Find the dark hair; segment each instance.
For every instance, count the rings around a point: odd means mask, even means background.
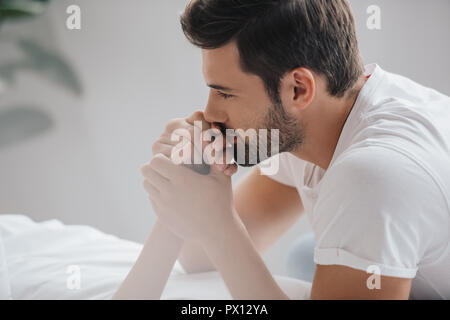
[[[217,49],[232,41],[236,41],[240,56],[242,71],[258,75],[264,82],[267,92],[272,99],[279,102],[279,88],[282,77],[288,72],[299,67],[305,67],[325,76],[328,82],[328,90],[331,95],[341,97],[352,87],[363,72],[363,66],[360,56],[352,11],[347,0],[191,0],[181,18],[183,32],[191,43],[203,49]]]

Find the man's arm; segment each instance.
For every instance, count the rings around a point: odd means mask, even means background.
[[[233,213],[234,218],[230,221],[222,226],[215,236],[202,241],[202,245],[206,253],[221,275],[234,300],[285,300],[289,299],[276,282],[255,247],[251,239],[242,222],[237,214]]]
[[[277,182],[269,177],[260,174],[259,168],[255,168],[243,179],[239,183],[234,190],[234,202],[236,210],[245,226],[255,247],[260,255],[267,251],[299,218],[303,211],[302,203],[299,195],[296,189]],[[199,244],[191,241],[186,241],[183,245],[180,255],[178,259],[181,264],[188,273],[203,272],[217,270],[211,262],[204,250]]]
[[[318,300],[345,300],[349,299],[368,300],[408,300],[412,281],[411,279],[380,276],[379,284],[379,288],[375,288],[369,289],[368,282],[369,278],[374,276],[363,271],[344,266],[336,265],[318,265],[316,269],[311,292],[311,299]]]
[[[230,244],[239,246],[240,250],[233,253],[238,256],[240,252],[245,256],[250,251],[255,261],[262,261],[259,255],[266,251],[299,217],[303,210],[299,195],[295,189],[279,183],[265,176],[261,176],[257,168],[241,181],[234,191],[234,201],[236,208],[239,208],[240,216],[245,224],[245,230],[241,230]],[[136,263],[115,295],[113,299],[159,299],[182,246],[182,241],[157,220]],[[189,242],[184,244],[179,260],[187,272],[202,272],[216,269],[208,256],[202,246],[193,242]],[[264,288],[264,292],[273,292],[278,287],[271,281],[261,282],[272,284],[271,288]],[[264,269],[263,277],[271,278]],[[258,252],[254,251],[254,247],[258,248]],[[248,233],[252,239],[248,239]],[[239,259],[235,255],[233,259]],[[242,292],[239,288],[237,291]]]

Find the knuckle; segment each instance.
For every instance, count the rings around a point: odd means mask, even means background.
[[[174,132],[177,136],[173,138],[178,141],[183,141],[183,139],[191,139],[193,136],[194,132],[193,127],[188,127],[190,128],[177,128]]]
[[[152,145],[152,153],[155,154],[157,153],[160,147],[160,143],[159,139],[155,141]]]
[[[189,135],[192,140],[194,137],[194,127],[190,127],[188,130]]]
[[[171,119],[166,125],[166,129],[170,128],[171,127],[175,124],[176,119]]]
[[[155,154],[150,162],[150,166],[153,168],[159,164],[162,160],[164,157],[164,155],[160,153],[156,153],[158,154]]]
[[[203,117],[203,111],[199,110],[197,110],[193,113],[192,117],[195,119],[202,119]]]
[[[204,114],[203,111],[199,110],[197,110],[191,115],[187,118],[186,119],[187,122],[191,124],[195,123],[193,122],[195,121],[202,120],[204,118]]]
[[[150,165],[146,164],[142,166],[141,169],[141,173],[145,176],[147,172],[148,168],[148,166]]]
[[[150,167],[153,168],[158,164],[159,159],[158,155],[159,157],[159,154],[157,154],[151,159],[150,163]]]
[[[166,128],[166,131],[171,132],[175,129],[180,126],[180,122],[183,120],[180,118],[176,118],[171,120],[167,123],[165,130]]]
[[[149,183],[146,179],[144,181],[143,179],[142,185],[144,189],[148,192],[150,192]]]

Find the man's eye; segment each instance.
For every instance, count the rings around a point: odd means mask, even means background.
[[[224,99],[229,99],[233,97],[233,95],[226,94],[222,92],[218,91],[217,90],[217,94]]]

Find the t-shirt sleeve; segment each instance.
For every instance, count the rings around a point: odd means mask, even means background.
[[[397,151],[382,147],[367,147],[360,150],[355,150],[341,156],[336,163],[332,165],[323,179],[319,195],[313,214],[312,226],[316,236],[316,246],[314,254],[314,262],[320,265],[341,265],[368,272],[369,269],[379,271],[381,275],[402,278],[414,278],[420,262],[433,239],[432,235],[437,223],[429,220],[442,202],[442,194],[426,171],[407,156]]]
[[[266,176],[278,182],[291,187],[296,187],[295,180],[295,176],[291,170],[291,166],[289,160],[289,153],[282,153],[274,156],[258,164],[261,174]]]

